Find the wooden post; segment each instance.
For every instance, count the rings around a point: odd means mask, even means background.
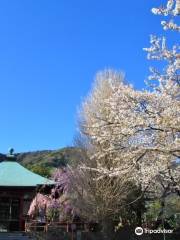
[[[20,223],[20,230],[23,231],[24,231],[24,224],[23,211],[23,194],[21,194],[20,197],[20,213],[19,217]]]

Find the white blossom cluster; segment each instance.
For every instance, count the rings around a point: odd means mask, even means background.
[[[163,71],[159,71],[157,68],[151,67],[150,70],[152,74],[148,79],[152,81],[151,82],[153,87],[157,86],[159,91],[166,89],[166,91],[173,88],[172,87],[172,82],[175,86],[176,89],[178,84],[180,87],[180,48],[178,44],[173,46],[171,50],[167,46],[165,37],[160,38],[153,35],[151,35],[150,44],[151,42],[151,47],[143,49],[148,52],[147,58],[153,60],[159,60],[166,61],[167,65],[164,67]],[[180,0],[169,0],[166,7],[154,8],[152,10],[153,13],[156,14],[167,16],[175,17],[179,18],[180,12]],[[168,21],[161,21],[164,30],[168,29],[180,31],[180,26],[174,22],[172,18]]]
[[[148,52],[148,56],[147,54],[148,59],[157,60],[164,60],[168,63],[162,74],[158,69],[151,67],[150,70],[152,74],[149,78],[149,80],[157,80],[159,84],[158,87],[160,87],[160,89],[164,88],[168,88],[169,81],[170,81],[176,84],[180,85],[180,77],[179,73],[180,69],[180,52],[179,54],[180,47],[176,45],[175,46],[174,45],[172,50],[169,50],[166,45],[166,40],[163,36],[163,38],[159,38],[155,36],[151,35],[151,39],[150,44],[151,42],[151,47],[149,48],[144,48],[144,50]],[[154,84],[153,88],[156,85]]]
[[[170,22],[165,21],[161,21],[161,25],[162,25],[164,30],[168,30],[169,29],[173,30],[180,31],[180,25],[179,27],[176,23],[175,24],[173,20],[168,21]]]
[[[180,15],[180,0],[168,0],[167,3],[166,7],[160,6],[162,7],[157,8],[153,8],[152,11],[154,14],[158,15],[162,15],[166,16],[171,15],[175,16]]]
[[[162,7],[157,8],[153,8],[152,11],[155,15],[162,15],[166,17],[169,16],[172,18],[168,21],[161,21],[161,23],[163,27],[164,30],[173,30],[180,31],[180,26],[178,24],[174,23],[173,17],[180,15],[180,0],[168,0],[167,3],[166,7],[160,6]]]

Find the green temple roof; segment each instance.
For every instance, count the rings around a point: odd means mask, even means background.
[[[4,186],[7,187],[34,187],[38,185],[42,185],[46,184],[49,185],[53,185],[54,183],[53,181],[43,177],[39,175],[32,172],[25,168],[17,162],[12,158],[12,162],[11,160],[6,160],[0,163],[0,187]]]

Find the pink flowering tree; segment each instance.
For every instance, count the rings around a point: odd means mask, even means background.
[[[76,211],[74,206],[73,205],[73,197],[74,195],[72,185],[73,173],[70,168],[66,167],[62,167],[64,168],[57,169],[54,173],[52,177],[55,182],[55,186],[52,189],[50,194],[46,195],[42,193],[37,193],[30,206],[28,213],[29,216],[38,220],[42,222],[46,220],[45,218],[50,221],[73,221],[73,220],[77,215],[77,211]]]
[[[76,212],[77,212],[75,207],[73,204],[74,200],[73,199],[75,195],[75,192],[73,186],[74,177],[74,173],[71,168],[67,166],[67,167],[60,168],[55,171],[53,175],[53,178],[56,184],[53,190],[52,189],[52,194],[51,194],[54,199],[58,199],[59,201],[59,213],[60,219],[61,221],[70,220],[72,221],[75,217],[77,215]]]
[[[47,209],[51,202],[51,197],[46,195],[40,194],[42,193],[37,193],[34,199],[32,200],[28,213],[29,216],[34,219],[35,218],[39,218],[37,219],[43,222],[45,221],[45,217]]]

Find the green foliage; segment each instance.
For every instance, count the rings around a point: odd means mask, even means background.
[[[48,221],[57,221],[58,223],[59,219],[59,209],[53,208],[48,208],[47,213],[47,217]]]
[[[168,222],[171,227],[176,228],[180,227],[180,197],[176,195],[171,195],[165,199],[164,214],[164,219]],[[159,214],[162,210],[162,208],[160,200],[157,200],[153,202],[148,204],[146,214],[145,213],[146,222],[157,221]]]
[[[165,204],[166,216],[169,217],[175,214],[180,214],[180,197],[176,195],[174,195],[168,198],[167,199]]]
[[[161,204],[159,200],[157,200],[147,205],[146,220],[147,221],[156,221],[161,210]]]
[[[66,147],[68,148],[64,148],[57,150],[49,150],[30,152],[17,154],[17,159],[21,164],[25,166],[36,165],[41,165],[45,167],[52,168],[56,168],[64,166],[68,164],[75,166],[77,163],[82,157],[82,153],[80,150],[80,149],[73,147]]]
[[[51,168],[43,166],[44,165],[28,165],[27,168],[31,171],[44,177],[45,177],[49,178],[51,175]]]
[[[180,197],[175,195],[170,197],[166,200],[165,209],[165,217],[167,218],[170,225],[175,228],[180,228]]]
[[[23,153],[17,154],[17,159],[20,163],[33,172],[45,177],[50,177],[54,169],[57,168],[70,164],[71,166],[75,166],[82,157],[82,153],[79,148],[71,147],[66,147],[68,148],[63,148],[59,150],[48,150],[32,152]]]

